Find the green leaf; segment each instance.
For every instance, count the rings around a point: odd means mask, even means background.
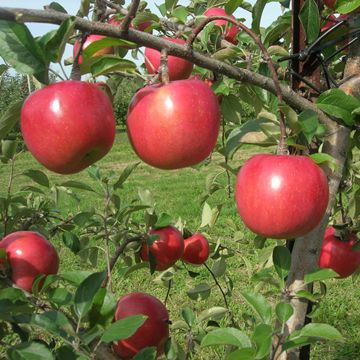
[[[77,315],[80,319],[84,317],[91,308],[92,303],[97,292],[100,288],[106,276],[106,271],[103,272],[93,273],[84,280],[80,285],[75,294],[74,303],[74,308]]]
[[[114,314],[117,304],[117,300],[112,292],[108,291],[104,288],[100,288],[96,295],[95,295],[92,307],[89,313],[90,324],[92,325],[99,324],[105,327],[107,324],[112,322]]]
[[[119,188],[122,188],[122,186],[127,179],[140,163],[141,162],[136,162],[138,163],[131,164],[127,166],[126,167],[122,172],[120,176],[116,182],[115,183],[113,187],[115,190]]]
[[[64,288],[55,288],[47,291],[47,297],[49,301],[58,305],[68,305],[72,300],[72,295],[69,291]]]
[[[1,143],[1,152],[5,157],[9,159],[13,158],[16,153],[18,142],[17,140],[3,140]]]
[[[47,76],[42,73],[46,73],[47,69],[46,58],[44,53],[31,34],[27,27],[23,24],[11,21],[0,20],[0,49],[1,57],[8,63],[13,66],[16,71],[22,74],[33,74],[35,75],[42,74],[44,75],[37,78],[46,84]]]
[[[316,323],[312,323],[305,325],[300,331],[300,336],[316,337],[322,339],[332,341],[341,341],[343,340],[343,336],[341,334],[337,329],[332,326],[328,324]]]
[[[260,34],[260,24],[263,11],[265,7],[268,2],[268,0],[257,0],[254,6],[253,5],[252,16],[253,19],[252,24],[252,29],[255,33]]]
[[[90,7],[90,0],[81,0],[80,8],[79,9],[77,13],[77,16],[80,17],[87,17],[89,13]]]
[[[134,356],[132,360],[155,360],[157,357],[157,348],[155,347],[146,347],[141,350]]]
[[[229,356],[225,359],[228,360],[254,360],[256,355],[256,350],[252,348],[242,348],[244,349],[239,349],[229,354]]]
[[[177,4],[178,0],[165,0],[165,6],[166,10],[170,12],[174,9]]]
[[[308,143],[309,144],[310,144],[314,136],[322,133],[326,131],[325,127],[321,124],[319,123],[317,114],[313,111],[308,109],[309,110],[302,111],[298,118],[298,123],[300,126],[300,130],[304,135]]]
[[[166,227],[170,225],[172,221],[172,219],[170,215],[165,213],[161,213],[158,218],[156,222],[153,227],[156,229]]]
[[[59,336],[65,339],[70,339],[70,336],[76,336],[73,328],[66,316],[62,313],[58,311],[51,310],[40,314],[36,314],[32,316],[30,323],[32,325],[40,327],[50,333],[56,336]]]
[[[331,156],[331,155],[324,153],[316,153],[311,155],[310,154],[311,159],[317,164],[319,165],[321,164],[325,164],[331,169],[334,171],[337,167],[338,165],[336,159]]]
[[[211,286],[206,283],[200,283],[191,289],[187,291],[187,295],[193,300],[203,300],[209,297],[211,290]]]
[[[75,233],[67,231],[64,231],[66,232],[62,233],[62,240],[65,246],[69,248],[74,254],[76,254],[81,250],[81,246],[80,241],[78,237]]]
[[[9,360],[53,360],[54,358],[51,352],[44,344],[36,342],[25,342],[18,345],[14,346],[7,350],[7,355]]]
[[[351,13],[352,12],[360,7],[360,0],[337,0],[335,5],[336,9],[336,11],[340,13],[341,14]]]
[[[272,318],[272,310],[271,306],[261,294],[249,292],[241,292],[241,294],[252,308],[260,317],[264,323],[269,324],[271,324]]]
[[[71,272],[66,272],[59,275],[61,278],[71,284],[76,286],[77,288],[89,275],[90,277],[91,273],[90,271],[69,271]]]
[[[171,15],[179,20],[183,23],[186,23],[187,17],[188,19],[189,13],[185,6],[178,6],[173,10]]]
[[[127,72],[134,72],[136,69],[136,65],[134,62],[111,55],[106,55],[96,60],[91,66],[91,72],[94,77],[110,73],[118,72],[122,73]]]
[[[305,275],[304,278],[304,283],[307,284],[308,284],[315,281],[322,281],[327,279],[331,279],[339,276],[336,272],[331,269],[319,269]]]
[[[275,309],[276,315],[279,321],[283,324],[293,315],[294,311],[294,310],[291,304],[282,302],[277,304]]]
[[[13,129],[16,124],[20,122],[20,115],[22,106],[24,101],[22,100],[18,100],[10,105],[0,118],[0,139],[2,139],[6,137],[9,132]]]
[[[68,180],[70,181],[63,182],[61,185],[61,186],[74,188],[82,190],[84,190],[92,192],[96,192],[92,187],[85,183],[79,181],[73,180]]]
[[[230,345],[235,346],[239,348],[247,348],[251,347],[251,342],[249,338],[246,334],[235,328],[221,328],[214,330],[205,335],[201,342],[201,347],[213,346],[226,345]]]
[[[49,188],[49,180],[46,174],[43,172],[39,170],[32,170],[30,169],[22,173],[22,175],[26,176],[32,179],[32,180],[40,185],[44,186]]]
[[[243,2],[243,0],[230,0],[226,2],[225,7],[224,7],[227,14],[230,15],[234,13]]]
[[[103,335],[104,331],[103,327],[97,324],[96,325],[87,330],[80,335],[82,343],[83,343],[86,345],[88,345],[96,339],[100,338]]]
[[[126,339],[133,335],[139,327],[143,325],[147,318],[147,316],[141,315],[136,315],[134,316],[130,316],[115,322],[110,326],[106,329],[102,337],[101,336],[101,341],[108,343],[115,341]]]
[[[270,325],[262,324],[261,324],[256,327],[252,338],[256,345],[257,350],[255,359],[262,359],[270,353],[272,344],[272,328]]]
[[[240,124],[241,122],[241,117],[242,107],[240,102],[238,98],[231,94],[223,97],[221,104],[221,111],[226,121],[226,122]]]
[[[46,8],[47,8],[60,12],[67,14],[67,12],[59,3],[55,2],[51,2]]]
[[[314,0],[306,0],[300,12],[299,17],[306,34],[306,39],[308,44],[310,44],[316,40],[319,34],[320,30],[320,16],[318,6]]]
[[[291,255],[289,249],[284,246],[276,246],[273,251],[273,261],[275,269],[277,273],[282,280],[287,276],[290,270],[291,262]]]
[[[226,261],[224,257],[219,257],[221,258],[216,259],[213,264],[211,270],[215,277],[220,277],[224,275],[226,270]]]
[[[198,316],[198,320],[199,322],[206,321],[210,320],[217,321],[221,320],[228,312],[228,309],[221,307],[216,306],[205,310],[201,312]]]
[[[195,321],[195,315],[192,309],[188,307],[186,307],[182,309],[181,313],[183,318],[189,327],[191,328]]]

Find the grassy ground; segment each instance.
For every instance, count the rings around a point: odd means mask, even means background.
[[[274,290],[270,285],[256,284],[250,280],[250,276],[258,271],[269,255],[269,249],[257,250],[253,244],[254,235],[242,226],[236,211],[233,195],[228,199],[224,190],[220,192],[209,200],[209,204],[213,206],[224,203],[218,222],[212,229],[206,229],[210,239],[214,244],[219,239],[235,251],[237,255],[228,259],[227,275],[233,280],[234,287],[230,302],[230,306],[241,328],[247,331],[252,320],[252,312],[245,305],[240,293],[244,290],[258,290],[269,295],[269,300],[276,300]],[[127,182],[120,195],[126,201],[137,197],[138,189],[149,189],[155,197],[158,211],[171,214],[175,223],[180,216],[190,229],[195,230],[200,226],[202,206],[200,200],[207,176],[223,171],[219,165],[221,158],[215,155],[213,160],[210,164],[199,169],[185,169],[174,171],[163,171],[141,164]],[[360,342],[358,338],[360,319],[358,311],[360,288],[349,279],[328,282],[328,295],[322,303],[314,319],[317,322],[326,322],[337,327],[345,337],[345,342],[341,344],[323,344],[313,347],[312,359],[331,360],[351,360],[360,359]],[[222,296],[204,267],[196,268],[192,266],[191,271],[199,272],[199,276],[192,278],[187,275],[186,271],[177,271],[168,302],[168,306],[173,322],[181,318],[180,307],[189,306],[197,313],[212,306],[224,306]],[[154,281],[158,274],[150,276],[147,269],[142,269],[125,278],[118,271],[114,271],[114,286],[117,293],[121,294],[133,291],[145,291],[151,293],[164,300],[168,289]],[[98,164],[103,172],[112,170],[120,172],[127,165],[138,161],[127,140],[126,134],[119,132],[113,150]],[[78,208],[85,210],[102,206],[102,200],[92,193],[77,191],[82,202],[78,203],[69,197],[63,197],[60,208],[63,213],[71,213]],[[213,287],[209,298],[201,301],[192,301],[185,295],[185,291],[204,281],[209,282]],[[90,269],[90,266],[82,263],[65,248],[61,248],[61,271],[76,269]],[[29,153],[23,153],[17,161],[15,173],[19,174],[29,168],[44,170],[32,158]],[[60,183],[66,180],[81,180],[92,186],[97,186],[85,171],[71,177],[60,176],[47,172],[52,182]],[[240,166],[242,161],[262,149],[246,148],[238,152],[232,166]],[[2,194],[8,184],[9,167],[3,164],[1,168],[0,187]],[[26,176],[16,176],[13,185],[15,191],[30,183]],[[222,359],[223,355],[206,351],[192,359]],[[233,226],[239,227],[241,233],[234,234]],[[227,178],[223,174],[218,177],[222,183]],[[225,288],[225,277],[219,280]],[[103,267],[103,261],[99,261],[99,268]],[[214,260],[209,260],[210,265]]]

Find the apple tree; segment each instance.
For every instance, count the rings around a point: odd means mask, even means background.
[[[0,8],[0,55],[4,61],[0,72],[13,71],[26,76],[30,85],[27,99],[12,102],[0,117],[1,161],[10,169],[8,183],[0,198],[0,325],[2,356],[11,359],[194,359],[218,357],[224,359],[309,359],[309,346],[319,341],[342,341],[342,334],[327,323],[312,323],[310,319],[326,292],[325,279],[354,275],[360,265],[357,232],[359,227],[358,116],[360,107],[359,44],[359,0],[318,1],[279,1],[283,13],[266,29],[260,23],[267,1],[257,0],[254,5],[238,0],[192,0],[186,7],[175,0],[165,1],[157,7],[161,16],[150,11],[147,3],[134,0],[125,6],[125,1],[82,0],[77,14],[69,14],[60,2],[52,2],[43,9]],[[244,326],[239,325],[239,315],[232,309],[231,294],[235,286],[227,269],[227,260],[237,258],[235,249],[221,241],[210,245],[204,234],[187,229],[182,221],[174,224],[170,215],[158,209],[149,190],[139,190],[139,200],[123,201],[121,190],[139,164],[129,164],[120,171],[99,169],[94,163],[108,154],[115,140],[116,122],[111,103],[128,84],[140,88],[122,112],[127,112],[126,129],[132,147],[142,161],[154,167],[167,170],[206,165],[216,155],[221,157],[218,174],[207,177],[204,195],[201,228],[215,227],[224,202],[235,200],[243,224],[254,232],[255,245],[269,252],[263,267],[253,278],[258,282],[275,284],[276,291],[270,300],[258,291],[241,291],[241,297],[256,315]],[[206,267],[209,280],[197,284],[187,294],[193,300],[207,298],[214,283],[223,305],[213,304],[198,314],[187,305],[170,318],[166,305],[176,273],[182,271],[191,278],[199,275],[188,266],[197,264]],[[145,267],[167,288],[164,303],[151,295],[136,291],[126,294],[114,294],[113,289],[113,269],[118,268],[123,277]],[[58,255],[51,241],[58,241],[97,272],[58,268]],[[102,202],[97,208],[67,213],[61,210],[61,197],[66,195],[81,203],[80,192],[95,194]],[[17,172],[17,162],[25,147],[44,168],[67,177],[61,182],[52,180],[47,171],[35,169]],[[29,22],[57,24],[59,28],[34,38],[27,26]],[[264,152],[234,166],[234,160],[245,146],[253,150],[264,146]],[[236,10],[252,14],[251,29],[233,15]],[[31,184],[18,191],[13,190],[14,177],[30,178]],[[84,170],[97,186],[70,177]],[[223,201],[212,209],[206,200],[222,193]],[[72,67],[60,74],[51,67],[54,63]],[[73,44],[73,58],[64,59],[64,49]],[[233,223],[234,240],[241,229]]]

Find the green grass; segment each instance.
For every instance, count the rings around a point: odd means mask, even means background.
[[[219,240],[236,254],[227,260],[227,276],[231,278],[234,284],[232,295],[229,299],[230,306],[241,328],[248,333],[253,321],[253,313],[245,304],[241,294],[243,290],[259,291],[268,295],[271,301],[277,301],[277,293],[270,284],[257,284],[251,281],[250,277],[259,270],[269,257],[271,248],[255,249],[253,242],[255,235],[244,229],[238,216],[232,194],[228,199],[225,191],[221,190],[208,200],[211,206],[223,204],[218,221],[214,227],[206,230],[209,240],[214,244]],[[122,201],[127,202],[138,198],[138,189],[149,189],[155,197],[157,211],[169,213],[175,223],[180,218],[185,222],[187,227],[193,231],[197,230],[201,222],[202,205],[200,199],[203,193],[206,179],[209,175],[224,172],[219,163],[224,160],[215,154],[209,165],[194,169],[190,168],[173,171],[164,171],[153,168],[141,163],[125,184],[120,193]],[[326,322],[338,328],[345,338],[345,342],[341,344],[328,343],[314,346],[311,359],[332,360],[360,359],[360,342],[358,338],[360,318],[358,308],[360,289],[350,279],[328,281],[329,293],[322,302],[313,321]],[[196,278],[191,278],[179,263],[179,270],[175,275],[172,290],[167,304],[173,322],[181,318],[181,308],[188,305],[197,313],[213,306],[224,306],[221,294],[204,267],[188,267],[199,274]],[[113,274],[114,289],[118,295],[134,291],[145,291],[165,300],[167,288],[155,281],[159,274],[150,275],[147,269],[137,271],[125,278],[119,272],[120,262]],[[52,183],[60,184],[67,180],[77,180],[85,182],[98,189],[96,182],[90,178],[86,171],[70,176],[60,176],[46,171],[27,152],[20,155],[16,161],[13,188],[14,193],[32,182],[28,178],[19,174],[28,169],[39,169],[46,172]],[[104,174],[111,170],[120,173],[125,166],[139,161],[129,144],[125,133],[119,131],[112,151],[97,164]],[[78,190],[77,194],[81,200],[79,203],[68,196],[62,196],[59,205],[61,212],[66,215],[81,210],[103,207],[103,200],[96,194]],[[55,238],[55,243],[59,249],[61,260],[61,271],[89,269],[94,270],[90,265],[83,263],[66,248],[62,246],[59,240]],[[185,291],[202,282],[209,282],[213,288],[208,299],[199,301],[192,301],[185,295]],[[238,152],[231,165],[237,167],[252,154],[265,150],[258,148],[246,147]],[[6,191],[9,175],[9,165],[1,165],[0,189],[2,194]],[[214,352],[207,350],[199,352],[193,359],[223,359],[222,352]],[[102,254],[97,269],[104,269],[104,260]],[[226,174],[221,174],[218,179],[223,184],[226,180]],[[143,221],[143,216],[141,212],[135,217],[139,221]],[[225,280],[223,276],[219,281],[225,289]],[[239,229],[235,234],[233,226]],[[209,265],[214,262],[211,258]],[[235,180],[233,175],[231,182]]]

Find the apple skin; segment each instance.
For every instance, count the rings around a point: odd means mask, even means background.
[[[88,35],[83,45],[83,47],[82,51],[88,47],[89,45],[95,41],[101,40],[101,39],[105,38],[105,36],[96,34]],[[92,57],[98,57],[107,54],[111,54],[115,53],[113,47],[109,47],[101,49],[92,55]],[[73,57],[75,58],[76,55],[80,45],[80,41],[76,40],[74,44],[73,51]],[[80,54],[79,58],[78,63],[82,65],[82,57]]]
[[[148,233],[151,235],[158,235],[161,237],[155,241],[150,247],[150,251],[154,256],[156,260],[156,271],[163,271],[169,268],[175,264],[183,255],[184,249],[184,241],[181,232],[171,225],[166,227],[152,230]],[[143,261],[148,261],[148,247],[146,243],[143,243],[140,252],[140,256]]]
[[[190,237],[184,240],[184,253],[182,257],[182,260],[189,264],[200,265],[206,262],[209,256],[210,250],[208,241],[205,236],[198,232],[196,232]]]
[[[113,114],[111,102],[105,93],[94,84],[77,81],[65,81],[52,84],[31,94],[26,100],[21,111],[21,130],[26,145],[34,157],[48,169],[61,174],[70,174],[78,172],[105,156],[111,148],[115,138],[115,118]]]
[[[333,9],[334,7],[335,9],[336,0],[323,0],[323,3],[328,7]]]
[[[130,141],[137,155],[148,164],[161,169],[178,169],[194,165],[206,159],[216,145],[220,124],[220,111],[217,97],[209,87],[201,80],[178,80],[165,85],[159,84],[145,87],[135,94],[129,106],[127,118],[127,130]]]
[[[193,63],[178,57],[173,56],[169,55],[168,58],[168,72],[170,81],[188,79],[192,71],[193,67]],[[145,48],[145,64],[149,74],[155,74],[158,69],[160,65],[160,59],[161,55],[159,51],[154,49],[149,48]],[[184,45],[185,41],[181,39],[176,39],[165,37],[163,39],[177,44]]]
[[[327,179],[321,168],[313,162],[311,158],[303,156],[261,154],[254,156],[247,160],[238,173],[235,194],[237,206],[240,216],[247,227],[254,232],[262,236],[277,239],[292,239],[306,234],[317,226],[325,213],[328,204],[329,192]]]
[[[57,252],[51,243],[44,237],[38,233],[31,231],[20,231],[9,234],[0,241],[0,247],[6,250],[8,261],[12,271],[11,276],[13,283],[19,287],[31,293],[34,279],[38,275],[43,274],[48,275],[57,273],[59,266],[59,258]]]
[[[115,313],[115,321],[131,316],[143,314],[148,317],[144,323],[132,336],[127,339],[121,340],[113,344],[114,351],[121,359],[125,360],[132,359],[142,348],[155,346],[157,349],[157,355],[159,356],[163,353],[165,343],[169,336],[169,315],[167,309],[160,300],[148,294],[139,292],[128,294],[119,299]]]
[[[225,31],[224,35],[225,39],[226,40],[236,45],[238,42],[236,38],[237,35],[240,31],[240,29],[234,25],[233,24],[229,24]],[[204,12],[204,16],[210,17],[213,16],[226,16],[231,18],[236,21],[236,18],[232,15],[228,15],[224,9],[215,7],[214,8],[210,8]],[[229,23],[225,20],[215,20],[214,23],[218,26],[225,26]]]
[[[334,227],[331,226],[326,229],[319,257],[318,264],[320,268],[329,268],[335,271],[343,278],[347,277],[354,273],[360,267],[360,249],[352,250],[353,245],[357,242],[357,238],[356,233],[349,233],[347,236],[346,241],[343,241],[334,235],[335,231]]]

